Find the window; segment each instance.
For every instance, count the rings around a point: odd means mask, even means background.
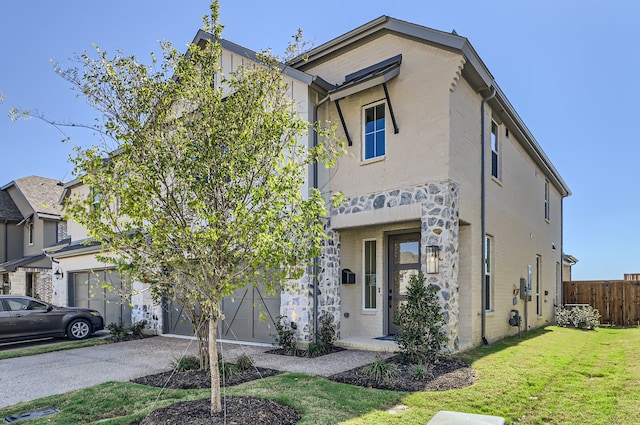
[[[491,127],[491,175],[496,178],[500,179],[499,172],[499,150],[498,129],[498,125],[492,120]]]
[[[383,102],[364,109],[364,135],[363,158],[365,160],[385,156],[385,104]]]
[[[29,245],[33,245],[34,243],[34,227],[33,222],[29,222],[27,225],[28,239],[28,243]]]
[[[363,274],[364,278],[363,293],[363,306],[364,310],[376,310],[376,240],[366,240],[364,243],[364,267]]]
[[[535,269],[536,273],[535,282],[536,288],[535,286],[536,294],[536,312],[538,316],[542,316],[542,308],[541,285],[541,256],[536,254],[536,264]]]
[[[544,216],[545,220],[550,220],[549,196],[549,181],[545,181],[544,190]]]
[[[485,238],[485,272],[484,270],[485,280],[484,284],[485,288],[485,311],[491,311],[493,307],[492,302],[492,279],[491,275],[492,269],[491,265],[492,255],[491,256],[492,248],[492,237],[486,235]]]

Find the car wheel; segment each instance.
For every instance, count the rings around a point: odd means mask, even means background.
[[[68,324],[67,331],[67,335],[68,339],[73,340],[77,340],[84,339],[88,338],[91,333],[91,325],[87,320],[83,319],[75,319]]]

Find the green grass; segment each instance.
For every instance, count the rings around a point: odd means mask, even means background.
[[[462,355],[477,370],[478,382],[471,387],[454,391],[405,393],[355,387],[301,374],[284,374],[225,389],[227,395],[250,395],[264,397],[301,409],[304,415],[301,424],[424,424],[440,409],[502,416],[511,424],[640,424],[640,329],[601,328],[590,332],[553,327],[527,333],[522,339],[510,338],[490,346],[476,349]],[[113,382],[57,396],[52,396],[0,410],[0,419],[10,415],[47,407],[58,407],[61,413],[29,422],[30,425],[44,424],[90,424],[102,419],[113,418],[100,423],[125,424],[143,417],[149,411],[178,401],[210,396],[208,390],[164,390],[128,383]],[[400,403],[407,406],[395,414],[387,411]]]
[[[110,343],[113,341],[99,338],[92,338],[84,340],[61,342],[54,342],[49,345],[42,345],[37,347],[21,348],[13,348],[5,347],[0,353],[0,360],[46,353],[66,350]]]

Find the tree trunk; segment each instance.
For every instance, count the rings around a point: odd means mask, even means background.
[[[218,364],[218,358],[216,340],[217,315],[211,314],[209,321],[209,337],[208,341],[209,349],[209,361],[211,381],[211,412],[212,414],[220,412],[222,410],[221,403],[220,382],[220,378]]]
[[[203,370],[209,370],[210,366],[209,347],[209,319],[203,319],[203,314],[196,318],[198,326],[197,325],[196,334],[198,345],[198,355],[200,363],[200,368]]]

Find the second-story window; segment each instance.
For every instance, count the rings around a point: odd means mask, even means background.
[[[28,243],[29,245],[33,245],[34,243],[34,226],[33,222],[29,222],[27,226],[28,238]]]
[[[498,179],[500,178],[499,173],[499,148],[498,129],[498,125],[492,121],[491,126],[491,175]]]
[[[384,156],[386,151],[385,140],[385,106],[384,101],[365,108],[364,111],[364,128],[363,159],[366,160]]]
[[[545,220],[550,220],[549,195],[549,181],[545,181],[544,192],[544,216]]]

